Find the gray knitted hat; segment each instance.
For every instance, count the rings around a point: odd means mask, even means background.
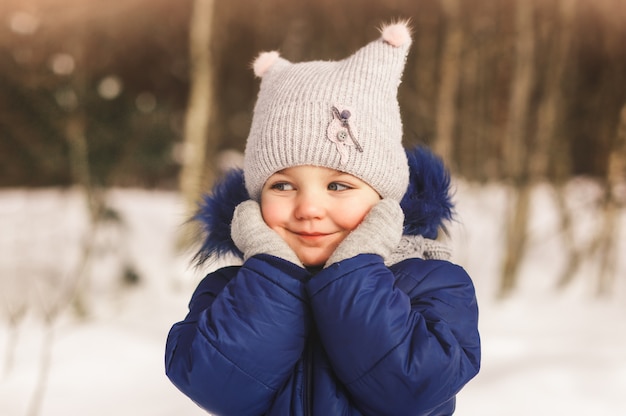
[[[402,142],[402,125],[397,97],[397,92],[411,41],[410,32],[406,22],[383,26],[381,38],[368,44],[346,59],[339,61],[319,61],[292,63],[284,59],[276,51],[263,53],[254,61],[254,73],[262,79],[244,157],[244,174],[246,187],[252,199],[259,200],[262,188],[269,176],[284,168],[302,165],[311,165],[331,168],[354,175],[370,185],[383,197],[401,201],[408,185],[409,170]]]

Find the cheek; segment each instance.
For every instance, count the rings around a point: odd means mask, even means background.
[[[353,231],[363,220],[369,212],[373,205],[367,204],[351,204],[340,211],[344,213],[343,215],[337,215],[335,222],[341,226],[345,230]],[[354,209],[355,206],[359,207],[359,209]]]
[[[286,216],[286,210],[283,204],[277,203],[273,201],[266,201],[262,200],[261,205],[261,211],[263,218],[267,225],[271,228],[275,227],[285,220]]]

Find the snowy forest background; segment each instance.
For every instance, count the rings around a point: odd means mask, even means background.
[[[193,229],[186,224],[197,199],[224,171],[240,161],[258,85],[249,65],[259,51],[277,49],[289,60],[341,59],[377,36],[376,26],[399,17],[410,17],[414,31],[414,41],[399,96],[403,112],[406,145],[428,144],[442,157],[453,173],[457,219],[447,230],[455,261],[465,267],[474,279],[479,297],[484,359],[482,373],[459,394],[458,416],[625,414],[626,350],[626,83],[626,5],[623,0],[357,0],[245,1],[183,0],[3,0],[0,7],[0,414],[10,416],[203,414],[168,382],[163,371],[163,349],[169,326],[184,316],[189,295],[207,270],[188,266],[195,243]]]

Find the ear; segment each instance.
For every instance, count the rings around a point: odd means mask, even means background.
[[[280,57],[279,53],[276,51],[269,52],[262,52],[255,60],[252,65],[254,73],[257,77],[262,78],[269,69],[277,62]]]

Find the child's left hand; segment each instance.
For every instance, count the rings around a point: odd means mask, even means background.
[[[398,202],[390,199],[383,199],[372,208],[358,227],[351,232],[340,244],[327,261],[325,267],[337,262],[343,260],[353,257],[359,254],[375,254],[379,255],[385,259],[390,255],[397,246],[402,236],[403,230],[404,214]]]

